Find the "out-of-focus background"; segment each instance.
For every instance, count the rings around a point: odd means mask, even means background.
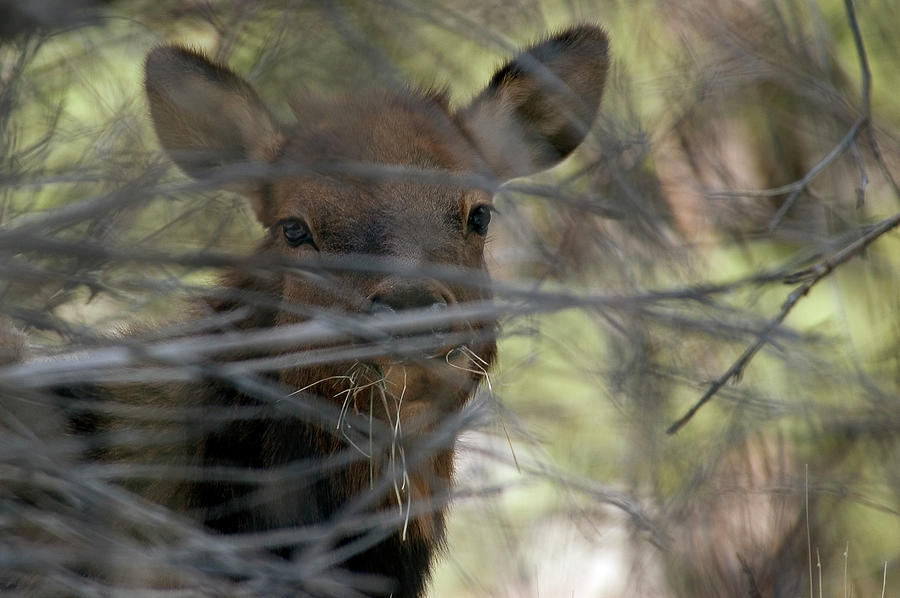
[[[892,596],[900,593],[900,241],[900,95],[900,5],[889,0],[613,0],[117,1],[1,0],[0,5],[0,314],[26,333],[30,354],[42,358],[94,343],[138,322],[177,320],[180,302],[214,283],[221,271],[196,256],[248,253],[263,232],[239,195],[192,186],[162,153],[150,125],[141,84],[143,57],[156,44],[173,41],[200,49],[250,80],[281,120],[291,120],[290,99],[299,93],[338,94],[373,85],[447,86],[453,106],[464,104],[515,50],[571,23],[601,23],[610,35],[612,66],[598,122],[577,154],[547,174],[515,181],[500,191],[487,253],[501,303],[529,305],[529,316],[503,317],[497,366],[471,407],[474,423],[459,441],[456,491],[448,537],[429,595],[437,597],[816,596]],[[22,569],[60,576],[65,558],[33,530],[90,543],[91,515],[82,519],[3,492],[4,477],[29,472],[29,423],[0,405],[0,572]],[[53,486],[89,512],[91,495],[112,483],[86,466],[77,479]],[[710,391],[707,403],[674,434],[666,431]],[[66,595],[104,596],[104,589],[73,582]]]

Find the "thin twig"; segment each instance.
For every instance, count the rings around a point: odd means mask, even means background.
[[[816,175],[824,169],[847,149],[853,145],[859,133],[864,127],[870,130],[871,104],[870,98],[871,88],[871,76],[866,52],[852,0],[843,0],[847,17],[848,25],[852,33],[859,62],[861,81],[861,101],[860,114],[855,123],[837,146],[823,160],[813,167],[801,181],[803,184],[801,188],[793,192],[791,196],[784,202],[774,217],[768,228],[770,233],[777,227],[800,193]]]
[[[738,554],[737,557],[742,569],[747,579],[749,598],[763,598],[757,582],[751,568],[746,560],[742,555]]]
[[[806,528],[807,536],[807,544],[809,568],[810,598],[814,597],[812,569],[812,561],[811,540],[809,520],[809,494],[808,471],[808,464],[805,464],[805,481],[804,485],[805,505]]]
[[[839,266],[863,252],[875,240],[900,225],[900,211],[870,228],[867,232],[836,253],[812,267],[785,277],[785,283],[792,284],[803,282],[795,290],[791,292],[783,303],[777,316],[770,321],[757,336],[756,341],[742,353],[729,369],[712,383],[702,397],[679,419],[667,429],[667,434],[675,434],[727,383],[733,379],[739,379],[746,367],[760,349],[770,340],[770,336],[786,318],[800,300],[819,282],[826,277]]]
[[[822,567],[819,548],[817,546],[816,553],[816,561],[817,573],[819,589],[819,598],[823,598],[822,575]]]
[[[739,197],[768,198],[789,195],[774,217],[768,228],[769,232],[775,229],[787,211],[796,200],[800,193],[806,190],[811,182],[837,158],[853,145],[860,132],[869,120],[869,114],[863,111],[840,141],[823,159],[816,164],[800,179],[785,185],[768,189],[754,190],[750,189],[733,191],[708,191],[704,193],[707,197],[720,198],[735,198]]]
[[[857,138],[863,130],[868,130],[870,142],[876,155],[880,155],[876,145],[870,124],[871,112],[871,78],[866,51],[863,43],[856,16],[851,0],[844,0],[847,15],[848,25],[852,33],[860,64],[861,80],[861,103],[859,115],[846,134],[830,152],[816,164],[800,179],[786,185],[769,189],[707,192],[708,197],[745,197],[764,198],[788,195],[772,219],[767,228],[768,233],[774,231],[801,194],[806,191],[813,180],[847,150],[853,148]],[[862,177],[864,189],[866,178],[864,171]],[[896,186],[888,173],[887,177]],[[886,170],[882,162],[882,170]]]
[[[842,140],[818,163],[811,168],[802,179],[788,186],[794,188],[787,199],[783,202],[767,227],[767,232],[773,232],[781,223],[786,214],[803,191],[807,189],[812,180],[828,167],[849,148],[853,145],[862,128],[869,123],[869,115],[865,113],[859,116]]]
[[[900,212],[875,225],[861,236],[827,259],[823,260],[813,267],[786,277],[784,282],[792,284],[804,281],[784,301],[778,314],[759,333],[755,342],[745,350],[726,372],[714,381],[700,399],[679,419],[667,429],[667,434],[675,434],[729,381],[739,379],[748,364],[762,347],[769,341],[769,337],[799,302],[818,282],[827,276],[837,267],[860,253],[880,236],[900,225]],[[844,0],[849,24],[854,37],[860,61],[861,75],[861,114],[841,142],[800,181],[781,189],[794,188],[794,194],[798,194],[810,181],[851,145],[863,126],[869,123],[871,77],[864,47],[851,0]],[[779,211],[769,228],[776,226],[790,198]]]
[[[847,574],[849,555],[849,540],[846,545],[845,550],[843,554],[844,564],[844,576],[843,574],[844,582],[844,590],[843,594],[844,598],[848,598],[848,581]]]

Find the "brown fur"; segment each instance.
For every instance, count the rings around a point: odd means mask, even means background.
[[[147,57],[145,85],[153,121],[163,147],[184,171],[197,178],[217,178],[248,196],[268,235],[258,250],[260,258],[311,263],[320,257],[366,255],[392,260],[399,272],[388,275],[336,271],[312,278],[287,269],[269,277],[237,270],[226,276],[218,294],[197,309],[199,315],[249,308],[248,315],[234,326],[245,331],[301,322],[318,309],[362,314],[378,305],[397,310],[488,300],[483,237],[468,221],[474,209],[490,205],[492,185],[477,186],[445,175],[477,175],[501,181],[549,168],[567,156],[582,140],[597,109],[607,69],[607,37],[597,26],[579,26],[544,41],[502,68],[473,103],[454,114],[441,94],[397,91],[327,100],[294,99],[297,122],[285,128],[276,123],[252,87],[234,73],[191,50],[173,46],[157,47]],[[497,350],[492,339],[483,335],[469,345],[475,359],[449,346],[435,358],[408,358],[401,363],[387,354],[363,364],[343,363],[282,369],[257,382],[278,398],[274,402],[211,372],[203,382],[180,387],[92,390],[118,400],[138,400],[173,407],[196,406],[212,412],[254,405],[268,411],[265,417],[215,426],[197,421],[186,423],[158,453],[121,450],[106,458],[175,462],[198,467],[231,467],[266,470],[319,460],[323,463],[319,478],[248,484],[194,480],[168,484],[151,481],[134,488],[158,501],[196,516],[204,525],[224,533],[254,532],[325,523],[339,525],[346,505],[362,500],[362,514],[374,515],[408,509],[409,517],[385,530],[357,528],[334,532],[330,547],[348,546],[375,531],[384,537],[346,557],[337,567],[383,578],[395,598],[423,595],[435,549],[442,545],[445,505],[453,472],[453,435],[441,427],[464,405],[482,378],[476,370],[493,362]],[[376,441],[370,456],[361,457],[336,430],[333,419],[326,425],[277,412],[280,400],[329,404],[355,422],[372,415],[382,433],[403,429],[387,442]],[[474,283],[403,277],[402,269],[431,263],[470,270]],[[294,247],[285,240],[284,222],[305,222],[311,241]],[[433,180],[382,176],[384,166],[441,175]],[[285,558],[303,559],[316,546],[273,546]],[[280,305],[266,308],[246,299],[248,293],[275,297]],[[135,427],[130,423],[82,422],[80,429]],[[460,323],[456,328],[489,334],[492,324]],[[331,458],[346,459],[338,468],[324,465]],[[409,478],[391,483],[389,477],[403,473]],[[397,463],[400,449],[407,461]]]

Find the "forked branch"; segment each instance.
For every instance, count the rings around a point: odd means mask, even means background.
[[[762,347],[768,342],[773,331],[777,329],[797,304],[815,285],[828,276],[838,267],[861,253],[877,239],[900,225],[900,212],[871,227],[867,227],[861,235],[840,250],[811,267],[784,277],[785,284],[799,284],[788,296],[782,304],[779,313],[760,331],[755,340],[723,374],[711,383],[699,400],[680,418],[667,429],[668,434],[675,434],[689,422],[695,414],[731,380],[738,380],[749,363]],[[861,113],[845,136],[825,158],[810,169],[803,178],[789,185],[776,189],[760,191],[759,195],[770,196],[790,192],[790,196],[781,207],[770,225],[770,230],[776,226],[793,201],[808,185],[812,179],[826,168],[855,142],[861,131],[869,129],[871,135],[870,105],[871,77],[866,53],[853,6],[852,0],[844,0],[849,26],[852,32],[861,70]],[[900,191],[887,172],[888,179],[895,193],[900,197]]]

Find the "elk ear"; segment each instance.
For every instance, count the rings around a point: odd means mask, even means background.
[[[224,167],[234,164],[253,162],[267,163],[274,159],[282,143],[282,138],[273,118],[249,83],[228,69],[213,63],[201,54],[179,46],[159,46],[148,54],[145,65],[145,88],[154,125],[161,144],[172,159],[186,173],[195,178],[203,178]],[[253,197],[257,214],[263,220],[260,193],[254,189],[257,185],[242,183],[235,186],[233,180],[231,186]]]
[[[595,118],[604,87],[609,62],[607,36],[601,28],[589,25],[581,25],[566,30],[526,50],[495,73],[488,85],[471,103],[457,114],[458,121],[497,177],[505,180],[542,171],[562,161],[582,142]]]

